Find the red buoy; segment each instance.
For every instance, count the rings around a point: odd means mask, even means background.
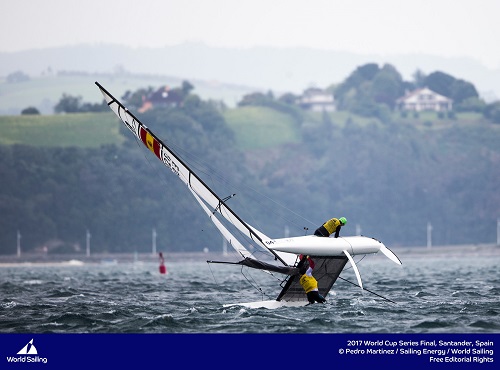
[[[166,274],[167,272],[166,267],[164,263],[164,258],[162,252],[159,252],[160,263],[159,270],[160,274]]]

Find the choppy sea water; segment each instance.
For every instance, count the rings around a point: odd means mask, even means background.
[[[403,265],[398,266],[384,258],[365,257],[358,265],[365,287],[397,303],[391,303],[338,279],[325,303],[301,307],[284,307],[272,310],[236,307],[224,308],[225,303],[247,302],[275,298],[281,289],[278,278],[255,270],[245,270],[243,275],[239,267],[209,264],[205,262],[166,262],[168,275],[159,275],[157,263],[86,264],[82,265],[21,265],[0,267],[0,333],[7,333],[453,333],[500,333],[500,254],[492,256],[424,256],[402,257]],[[351,281],[356,282],[353,269],[346,269],[340,276]]]

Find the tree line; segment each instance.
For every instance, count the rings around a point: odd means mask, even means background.
[[[361,126],[351,117],[345,122],[335,122],[326,115],[319,121],[299,126],[302,142],[274,148],[273,157],[258,174],[252,171],[245,156],[252,155],[268,156],[271,152],[244,153],[236,146],[234,136],[215,102],[205,101],[191,92],[192,86],[185,84],[182,105],[157,107],[140,114],[140,118],[159,136],[180,153],[221,197],[237,192],[230,204],[244,219],[270,236],[281,237],[285,226],[291,228],[295,236],[308,232],[332,216],[346,216],[348,220],[344,235],[354,234],[356,224],[360,225],[363,234],[383,240],[387,245],[424,245],[427,221],[434,226],[433,242],[439,244],[486,243],[495,240],[496,220],[500,212],[498,187],[500,183],[500,134],[495,126],[475,126],[453,125],[447,128],[415,127],[387,119]],[[172,251],[198,251],[206,247],[217,247],[221,238],[184,186],[145,148],[132,142],[132,134],[121,125],[122,133],[129,139],[121,146],[109,145],[98,148],[46,148],[18,145],[0,146],[0,171],[3,175],[0,200],[0,253],[15,254],[16,231],[21,231],[24,250],[46,250],[50,253],[82,251],[86,230],[91,231],[93,250],[115,252],[149,251],[152,228],[157,230],[159,247]],[[255,94],[241,102],[271,107],[301,120],[303,113],[293,107],[289,94],[276,99],[269,93],[263,98]],[[355,70],[342,103],[348,105],[355,86],[368,86],[364,80],[372,81],[384,69]],[[129,92],[128,97],[137,99],[139,92]],[[244,202],[247,195],[253,197],[251,202]]]
[[[368,63],[357,67],[342,83],[329,85],[326,89],[333,94],[337,103],[337,109],[368,117],[376,117],[382,120],[387,121],[392,119],[391,112],[395,111],[397,99],[401,97],[407,92],[420,88],[427,87],[439,94],[449,98],[453,100],[453,111],[449,113],[450,117],[454,117],[455,112],[475,112],[482,113],[484,117],[494,123],[500,123],[500,100],[488,104],[480,97],[474,84],[441,71],[436,71],[427,75],[419,70],[415,71],[412,81],[405,81],[395,67],[389,64],[385,64],[381,67],[375,63]],[[304,119],[301,111],[296,104],[298,96],[292,93],[286,93],[277,97],[270,91],[267,93],[255,92],[244,96],[238,104],[240,106],[250,105],[267,106],[291,115],[299,123]],[[88,103],[83,101],[81,96],[75,96],[64,93],[54,108],[54,113],[102,112],[108,109],[105,103]],[[142,105],[143,99],[155,91],[151,86],[133,91],[127,91],[122,98],[132,107],[138,108]],[[169,94],[178,95],[180,102],[188,95],[194,87],[187,81],[183,81],[182,86],[174,88]],[[31,107],[22,110],[22,114],[39,114],[38,109]],[[8,77],[16,80],[25,75],[19,71]]]
[[[400,73],[391,64],[386,64],[381,67],[373,62],[357,67],[342,83],[329,85],[326,90],[333,94],[337,103],[337,110],[346,111],[366,117],[376,117],[386,122],[391,121],[396,107],[396,101],[407,92],[420,88],[427,87],[437,93],[453,100],[453,107],[452,118],[454,112],[475,112],[482,113],[486,118],[494,123],[500,123],[500,100],[489,104],[480,98],[476,88],[471,82],[456,78],[444,72],[436,71],[426,75],[418,69],[413,75],[413,81],[404,81]],[[276,98],[272,92],[264,93],[257,93],[245,95],[238,106],[252,105],[269,106],[282,111],[287,110],[300,121],[300,112],[293,108],[299,96],[291,93],[284,94]]]

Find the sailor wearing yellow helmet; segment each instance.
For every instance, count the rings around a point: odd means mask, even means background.
[[[345,225],[346,225],[347,221],[345,217],[342,217],[338,219],[337,218],[333,218],[327,221],[315,231],[314,235],[324,237],[328,237],[335,232],[334,238],[338,238],[340,231],[341,227]]]

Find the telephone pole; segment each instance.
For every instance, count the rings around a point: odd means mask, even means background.
[[[90,257],[90,243],[91,235],[88,229],[86,231],[86,256],[89,257]]]
[[[157,233],[155,228],[153,228],[152,233],[152,255],[155,256],[156,254],[156,243]]]
[[[432,246],[432,226],[430,222],[428,222],[427,225],[427,248],[429,248],[429,250]]]
[[[497,221],[497,245],[500,246],[500,218],[498,218]]]
[[[17,256],[18,258],[21,257],[21,242],[20,244],[21,239],[21,235],[19,230],[17,230]]]
[[[356,224],[356,236],[361,236],[361,228],[360,224]]]

